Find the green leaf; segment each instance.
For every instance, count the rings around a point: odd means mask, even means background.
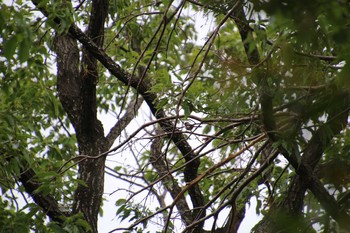
[[[194,108],[192,103],[189,101],[184,101],[182,106],[184,111],[185,118],[186,118],[192,113],[193,109]]]
[[[91,226],[89,225],[87,221],[84,220],[79,218],[79,219],[76,220],[76,224],[83,227],[84,229],[84,230],[88,231],[91,230]]]
[[[31,43],[26,39],[24,39],[20,44],[18,52],[18,57],[20,62],[22,63],[28,60],[29,58]]]
[[[117,206],[121,206],[119,205],[125,204],[126,200],[125,198],[120,198],[122,199],[118,199],[115,204]]]
[[[119,171],[122,167],[123,166],[115,166],[114,169],[115,171]]]
[[[162,98],[162,100],[161,98],[157,104],[157,108],[160,109],[164,107],[168,102],[169,101],[168,98]]]
[[[7,59],[11,59],[13,56],[15,52],[17,45],[18,41],[17,36],[13,35],[15,36],[11,36],[4,44],[3,54]]]

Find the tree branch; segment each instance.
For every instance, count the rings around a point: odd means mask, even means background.
[[[288,152],[283,146],[279,146],[279,150],[294,168],[297,174],[304,179],[308,187],[328,213],[343,227],[350,230],[350,216],[338,206],[335,200],[327,191],[317,177],[313,172],[313,168],[304,160],[299,161],[295,155]],[[264,74],[258,73],[257,76],[260,88],[260,99],[262,112],[263,124],[268,136],[272,142],[278,142],[279,138],[277,133],[276,125],[273,114],[273,105],[272,103],[273,97],[269,91],[269,87],[266,78]],[[246,40],[248,37],[253,38],[251,29],[245,25],[248,25],[242,8],[236,14],[240,19],[240,21],[236,21],[237,26],[242,38],[249,62],[253,65],[259,64],[259,53],[256,45],[252,50]],[[316,152],[312,150],[311,153]],[[347,100],[350,97],[346,97]]]
[[[18,176],[18,179],[22,184],[25,190],[33,199],[36,204],[42,208],[43,212],[47,214],[52,220],[59,223],[63,223],[64,217],[68,217],[72,214],[70,212],[66,212],[61,210],[58,203],[54,197],[49,194],[45,195],[37,191],[41,184],[41,183],[35,180],[36,174],[34,170],[28,166],[26,162],[20,159],[19,158],[19,163],[20,172]],[[12,159],[16,159],[13,157],[7,157],[2,153],[0,151],[0,156],[5,157],[8,162]]]
[[[102,124],[97,118],[97,110],[96,87],[99,76],[97,68],[97,59],[87,50],[83,48],[82,55],[82,64],[80,73],[81,83],[81,98],[80,127],[76,130],[80,154],[92,156],[98,156],[100,153],[108,150],[107,143],[105,138]],[[101,205],[104,186],[104,178],[105,156],[95,160],[84,160],[79,162],[79,177],[86,185],[79,184],[75,192],[73,208],[73,212],[82,212],[84,217],[91,226],[93,233],[98,232],[97,227],[97,223],[98,215]],[[87,33],[93,42],[99,46],[103,46],[104,32],[104,26],[108,13],[108,0],[93,0],[91,8],[89,24],[87,29]]]
[[[153,115],[158,119],[167,118],[163,109],[157,109],[158,100],[156,94],[151,92],[151,85],[144,80],[141,80],[135,76],[132,76],[124,70],[118,65],[99,47],[84,33],[77,27],[73,24],[69,29],[69,33],[83,44],[84,48],[86,49],[108,69],[112,74],[126,85],[134,88],[141,94],[148,105]],[[171,121],[161,121],[160,126],[165,132],[172,133],[171,139],[182,154],[187,164],[184,170],[185,181],[190,182],[196,178],[200,161],[196,154],[192,149],[182,132],[177,129]],[[197,183],[189,189],[189,192],[194,208],[200,208],[203,202],[203,198]]]
[[[50,195],[44,195],[39,192],[35,191],[42,185],[39,183],[34,181],[33,179],[36,175],[33,169],[29,168],[28,168],[22,171],[19,177],[19,180],[23,185],[27,193],[32,197],[36,204],[42,208],[44,213],[45,213],[54,221],[59,223],[63,223],[63,218],[61,217],[65,216],[67,217],[71,214],[70,213],[61,211],[57,202],[55,198]]]
[[[164,177],[161,182],[167,189],[170,193],[173,199],[177,197],[182,190],[172,175],[169,169],[167,169],[167,165],[165,155],[161,152],[162,144],[162,140],[160,137],[156,136],[151,145],[151,150],[150,161],[152,165],[156,170],[160,177]],[[194,220],[190,213],[190,210],[187,204],[185,197],[181,196],[175,204],[177,208],[180,213],[182,221],[187,225],[188,225]]]
[[[121,133],[127,126],[136,115],[143,102],[143,98],[139,96],[139,98],[133,101],[126,107],[126,111],[123,117],[121,117],[118,121],[110,130],[110,131],[106,137],[107,144],[110,149],[116,139],[117,138],[119,137]]]

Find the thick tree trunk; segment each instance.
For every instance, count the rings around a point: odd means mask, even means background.
[[[101,123],[97,120],[96,107],[95,82],[91,81],[90,77],[81,76],[79,68],[79,53],[76,41],[67,35],[65,36],[57,36],[55,39],[55,48],[57,53],[58,75],[58,92],[60,100],[72,123],[76,132],[80,155],[95,156],[108,150],[108,148]],[[97,218],[102,199],[104,179],[104,168],[105,156],[97,159],[87,159],[79,163],[79,179],[83,181],[84,185],[79,185],[75,194],[73,213],[82,212],[85,218],[92,228],[92,232],[97,232]]]
[[[97,60],[88,52],[84,49],[83,54],[80,76],[82,81],[81,90],[81,95],[82,101],[81,110],[80,128],[76,129],[80,153],[81,155],[96,156],[108,150],[108,144],[104,136],[104,132],[102,124],[97,118],[96,87],[98,81]],[[74,212],[82,212],[85,218],[90,224],[92,228],[92,232],[97,232],[97,220],[99,211],[101,204],[104,187],[104,178],[105,156],[95,159],[88,159],[79,163],[79,170],[80,178],[86,185],[79,185],[75,194],[75,201],[73,209]],[[92,4],[92,8],[87,33],[99,47],[103,45],[104,31],[104,23],[107,15],[108,1],[102,0],[95,0]]]
[[[57,53],[58,75],[58,91],[60,100],[71,121],[76,132],[80,155],[85,155],[91,157],[95,157],[108,150],[109,144],[105,138],[102,124],[97,118],[96,85],[98,80],[97,61],[90,53],[84,50],[81,65],[79,67],[79,52],[76,40],[67,35],[63,36],[57,36],[55,40],[55,48]],[[97,221],[99,210],[101,205],[104,183],[105,156],[94,159],[85,159],[79,163],[79,178],[84,184],[79,184],[75,194],[73,210],[73,213],[83,213],[85,219],[90,225],[93,232],[97,232]],[[95,0],[92,4],[92,8],[87,33],[97,45],[103,46],[104,24],[107,15],[108,1],[102,0],[103,1]]]

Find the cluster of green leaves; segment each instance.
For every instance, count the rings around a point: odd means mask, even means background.
[[[176,74],[179,68],[178,64],[184,54],[181,48],[183,41],[190,40],[193,35],[193,25],[188,17],[179,17],[176,21],[172,20],[170,23],[164,24],[164,15],[171,16],[176,12],[169,10],[167,2],[163,2],[159,4],[155,4],[151,1],[111,1],[109,11],[108,25],[105,34],[105,51],[112,57],[127,71],[131,74],[141,76],[152,84],[152,91],[160,94],[161,98],[158,107],[167,107],[174,106],[174,94],[180,91],[181,85],[174,85],[172,81],[174,81],[170,74]],[[101,68],[98,90],[99,107],[105,111],[109,110],[114,111],[118,110],[127,97],[134,95],[134,91],[129,88],[125,89],[119,81],[105,73],[103,68]],[[144,76],[145,69],[147,74]],[[175,83],[178,83],[175,77]]]
[[[22,233],[29,232],[30,230],[34,231],[45,232],[50,232],[49,227],[45,226],[44,222],[45,218],[45,214],[40,211],[38,206],[34,204],[28,204],[22,208],[16,210],[15,207],[11,208],[8,207],[12,205],[9,201],[2,197],[0,201],[0,205],[2,209],[0,213],[0,232],[18,232]],[[12,197],[11,199],[16,199],[16,197]],[[7,196],[6,199],[10,199]]]
[[[46,23],[40,18],[33,14],[32,7],[28,3],[24,4],[14,2],[11,6],[1,3],[0,10],[1,37],[0,74],[0,141],[1,145],[0,170],[1,175],[0,188],[4,198],[1,202],[4,208],[0,210],[2,217],[0,225],[9,229],[3,228],[4,232],[13,232],[19,229],[23,232],[28,232],[29,228],[36,231],[42,230],[46,216],[38,207],[34,208],[33,205],[16,206],[16,199],[10,194],[14,188],[23,193],[22,183],[18,182],[22,173],[29,169],[35,170],[36,176],[32,179],[43,184],[36,192],[44,195],[51,194],[64,205],[71,204],[74,182],[70,181],[76,176],[73,169],[61,175],[59,170],[63,163],[77,153],[76,139],[74,135],[68,135],[64,129],[70,130],[70,124],[55,93],[56,81],[53,75],[52,57],[50,51],[51,42],[50,31],[45,27]],[[15,230],[9,230],[13,226]]]
[[[28,11],[28,7],[17,8],[16,10],[14,6],[8,6],[2,3],[2,8],[0,12],[0,24],[2,40],[2,54],[6,59],[10,60],[16,54],[16,58],[22,63],[28,60],[30,53],[30,49],[32,45],[33,33],[28,24],[29,19],[31,14]]]
[[[150,83],[151,91],[158,95],[157,106],[171,114],[184,113],[186,120],[192,113],[204,118],[225,118],[230,119],[252,115],[251,123],[229,128],[230,121],[219,121],[201,125],[200,133],[204,135],[222,132],[207,146],[201,136],[190,135],[188,139],[203,145],[199,173],[204,172],[220,160],[237,151],[242,146],[236,139],[243,140],[263,132],[262,122],[253,120],[253,116],[260,113],[260,92],[264,91],[273,97],[273,104],[276,110],[277,128],[281,131],[284,146],[302,148],[308,142],[304,135],[306,131],[313,133],[327,120],[330,112],[337,111],[338,90],[349,89],[350,54],[349,33],[350,11],[346,1],[329,2],[324,0],[312,1],[250,1],[245,7],[254,36],[246,41],[252,49],[258,47],[261,62],[257,66],[248,63],[241,38],[233,18],[227,20],[216,35],[212,45],[203,47],[197,45],[194,23],[189,15],[182,13],[186,10],[207,12],[212,11],[215,24],[219,24],[235,1],[199,1],[203,8],[186,3],[183,9],[171,1],[154,2],[150,0],[134,1],[110,1],[108,21],[106,26],[104,50],[125,70],[142,78]],[[66,33],[73,20],[78,24],[86,25],[91,4],[90,0],[75,9],[66,1],[41,1],[48,9],[48,21],[44,21],[33,13],[31,6],[18,1],[12,7],[0,2],[1,55],[0,60],[0,147],[0,188],[5,197],[0,201],[0,225],[9,228],[3,231],[11,231],[15,225],[25,223],[24,232],[44,226],[44,214],[30,205],[25,207],[29,214],[17,208],[15,201],[9,194],[17,185],[11,177],[19,178],[23,169],[30,168],[36,172],[34,179],[43,184],[36,192],[52,195],[64,205],[71,204],[77,170],[73,168],[61,175],[61,166],[77,152],[75,136],[67,133],[70,129],[70,125],[56,96],[54,70],[51,64],[54,58],[50,52],[52,27],[59,33]],[[232,188],[226,180],[237,181],[243,171],[237,169],[245,166],[254,153],[247,153],[221,167],[199,182],[207,202],[217,197],[211,206],[213,210],[231,194]],[[100,65],[97,96],[99,111],[121,111],[126,103],[135,95],[135,91],[125,87]],[[333,161],[336,168],[339,164],[346,165],[349,136],[347,130],[333,142],[332,148],[326,151],[323,162]],[[152,211],[138,204],[120,199],[117,203],[117,214],[121,220],[133,221],[148,216]],[[275,185],[275,199],[282,198],[288,187],[288,183],[279,181],[289,179],[294,173],[278,165],[273,170],[271,180]],[[141,174],[145,182],[152,182],[159,178],[149,162],[150,154],[146,152],[136,156],[138,165],[134,174]],[[184,166],[184,160],[172,144],[166,142],[162,148],[169,162],[169,170]],[[334,186],[337,191],[349,188],[339,171],[331,167],[324,178],[326,183]],[[255,191],[250,193],[246,188],[239,197],[238,205],[242,206],[251,195],[256,195],[259,203],[257,212],[262,213],[261,193],[256,182],[252,182],[249,187]],[[76,232],[87,227],[77,215],[66,220],[66,231]],[[320,216],[323,212],[314,198],[308,194],[308,217]],[[174,173],[176,183],[183,184],[182,169]],[[259,89],[260,83],[256,77],[264,78],[266,85],[264,90]],[[314,55],[336,57],[329,59],[320,59]],[[205,155],[205,149],[211,147],[213,152]],[[61,228],[53,224],[54,231],[61,232]],[[124,174],[132,172],[123,166]],[[182,127],[182,120],[177,120],[178,126]],[[259,168],[258,161],[252,168]]]
[[[151,213],[151,211],[147,209],[147,208],[136,203],[136,204],[129,201],[127,203],[126,199],[122,198],[117,200],[115,204],[117,207],[116,215],[123,221],[123,220],[128,219],[129,222],[135,220],[146,217]],[[148,221],[146,220],[147,221],[143,221],[143,227],[146,228],[147,226]]]
[[[282,110],[276,118],[278,126],[282,132],[285,142],[282,142],[286,148],[296,143],[300,150],[309,139],[304,135],[314,133],[325,122],[333,119],[329,117],[330,113],[341,113],[338,108],[342,100],[337,97],[340,93],[348,91],[349,55],[349,44],[345,41],[349,36],[348,28],[350,17],[348,4],[344,1],[333,2],[319,1],[306,2],[300,1],[270,1],[266,2],[254,1],[255,10],[264,10],[270,17],[269,23],[266,28],[267,38],[279,37],[275,40],[274,46],[262,52],[266,57],[265,65],[259,67],[267,76],[270,92],[274,98],[274,106]],[[328,167],[320,166],[320,172],[323,182],[330,185],[325,186],[338,198],[348,192],[349,184],[344,179],[344,172],[348,160],[344,155],[337,152],[341,147],[345,147],[348,136],[347,129],[329,146],[321,162]],[[323,216],[324,212],[311,193],[307,193],[305,200],[305,215],[307,219]],[[325,230],[336,229],[335,225],[330,228],[328,216],[320,221]],[[283,181],[276,186],[278,190],[283,191]],[[342,192],[334,192],[334,186]],[[338,144],[338,150],[334,148]]]

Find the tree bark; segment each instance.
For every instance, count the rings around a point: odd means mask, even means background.
[[[79,69],[79,51],[76,40],[68,35],[55,37],[55,47],[57,54],[57,68],[58,72],[57,77],[58,94],[61,102],[71,121],[76,132],[78,142],[79,152],[81,155],[96,156],[108,150],[108,144],[104,134],[103,126],[97,118],[96,85],[98,80],[97,61],[88,51],[84,50],[82,54],[81,69]],[[73,213],[83,213],[85,219],[90,225],[93,232],[97,232],[97,221],[99,210],[101,206],[102,197],[104,186],[104,175],[105,157],[101,157],[97,159],[88,159],[84,160],[79,163],[79,178],[84,184],[79,184],[74,197]],[[102,0],[96,0],[92,2],[92,8],[87,33],[95,43],[101,46],[103,45],[104,27],[105,19],[107,15],[108,1]]]

